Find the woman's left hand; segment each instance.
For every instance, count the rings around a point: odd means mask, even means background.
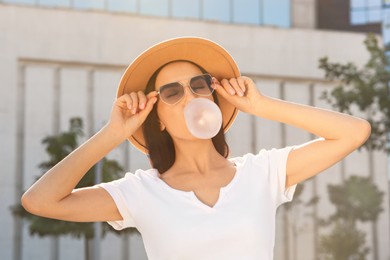
[[[240,76],[242,77],[227,79],[222,79],[220,83],[216,78],[213,78],[213,86],[216,91],[229,102],[240,110],[247,113],[253,113],[255,105],[259,105],[258,104],[264,96],[260,93],[252,79],[244,76]]]

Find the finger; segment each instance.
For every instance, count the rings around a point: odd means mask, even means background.
[[[212,83],[211,87],[214,89],[217,89],[218,86],[221,86],[221,83],[214,77],[212,77]]]
[[[137,93],[133,92],[131,92],[130,95],[132,102],[132,106],[131,111],[134,115],[137,111],[138,103],[138,97]]]
[[[132,101],[129,95],[127,94],[125,94],[117,98],[114,102],[115,104],[124,109],[131,109],[132,105]]]
[[[235,92],[236,93],[240,96],[243,96],[244,93],[242,91],[239,85],[239,83],[237,79],[238,78],[231,78],[229,81],[230,84],[233,88]]]
[[[213,82],[213,87],[218,94],[219,94],[226,99],[230,98],[231,96],[230,92],[229,94],[228,92],[216,78]]]
[[[158,93],[157,91],[153,91],[151,92],[146,95],[147,99],[149,99],[153,97],[155,97],[159,94]]]
[[[231,85],[227,79],[223,79],[221,82],[222,85],[225,90],[231,95],[235,95],[236,93],[234,89]]]
[[[138,91],[137,95],[138,93],[139,109],[141,110],[145,108],[146,102],[146,97],[144,93],[145,92],[139,91]]]
[[[240,88],[243,93],[244,94],[246,90],[245,81],[245,79],[241,77],[240,77],[237,79],[238,83],[238,84]]]
[[[146,104],[144,109],[139,112],[140,117],[144,119],[146,118],[153,108],[154,105],[157,101],[158,100],[156,96],[154,96],[147,100]]]

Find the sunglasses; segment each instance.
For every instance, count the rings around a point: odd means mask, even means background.
[[[166,84],[160,87],[158,93],[160,97],[163,102],[170,105],[174,105],[178,103],[183,98],[185,93],[185,88],[184,90],[185,85],[180,82],[174,82]],[[202,74],[193,77],[189,79],[189,85],[191,92],[199,96],[211,96],[214,90],[211,86],[212,84],[212,76],[208,74]]]

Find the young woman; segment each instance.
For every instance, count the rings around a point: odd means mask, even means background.
[[[275,214],[278,206],[292,199],[296,184],[305,180],[323,171],[339,161],[363,144],[370,134],[370,126],[367,121],[345,114],[285,101],[264,95],[250,78],[241,76],[236,64],[227,51],[215,43],[206,39],[186,37],[168,40],[149,48],[131,63],[122,78],[112,110],[109,122],[97,133],[39,179],[22,197],[22,204],[31,213],[51,218],[73,221],[107,221],[117,230],[135,226],[141,233],[149,259],[272,259],[275,234]],[[285,123],[305,130],[321,138],[300,145],[268,150],[263,149],[257,154],[249,153],[240,157],[228,159],[229,149],[223,136],[234,120],[238,110],[256,116]],[[81,189],[73,189],[85,173],[98,161],[126,139],[149,156],[152,168],[147,170],[139,170],[115,181]],[[184,118],[184,107],[195,98],[206,98],[217,103],[221,109],[223,120],[220,132],[212,139],[198,139],[188,131]]]

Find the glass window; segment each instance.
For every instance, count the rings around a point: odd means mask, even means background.
[[[263,23],[266,25],[275,25],[281,27],[291,27],[290,14],[290,1],[288,0],[263,0],[263,16],[264,18]]]
[[[172,16],[174,17],[189,18],[200,18],[200,12],[199,7],[200,9],[200,4],[199,0],[172,0]]]
[[[70,0],[39,0],[39,5],[43,6],[58,7],[70,7]]]
[[[382,0],[366,0],[367,2],[367,7],[381,7],[382,3]]]
[[[168,16],[169,14],[169,4],[168,0],[140,0],[140,13],[142,14],[160,16]]]
[[[36,4],[36,0],[3,0],[3,2],[8,3],[24,4]]]
[[[230,0],[198,0],[203,2],[202,18],[204,19],[216,21],[228,22],[232,21],[230,6]]]
[[[260,0],[234,0],[233,3],[233,18],[235,23],[255,24],[259,24],[261,23],[260,14],[262,13],[260,9]]]
[[[373,22],[371,23],[380,22],[382,21],[381,13],[381,9],[377,8],[371,8],[373,9],[369,9],[368,12],[367,19],[368,17],[368,22]]]
[[[139,1],[137,0],[106,0],[108,1],[107,6],[108,4],[108,9],[109,11],[122,12],[131,12],[133,13],[137,12],[137,5],[136,1]]]
[[[352,11],[351,14],[351,23],[354,24],[354,25],[367,23],[366,12],[365,10],[361,11],[361,10],[357,11]]]
[[[364,8],[366,5],[366,0],[351,0],[350,4],[352,9],[357,8]]]
[[[76,1],[72,1],[73,5],[74,8],[81,9],[103,9],[105,8],[104,3],[105,5],[105,1],[103,0],[74,0]]]
[[[382,31],[382,35],[384,44],[386,44],[386,45],[390,43],[390,10],[386,8],[384,9],[383,10],[383,14]],[[385,52],[389,55],[390,55],[390,52]]]

